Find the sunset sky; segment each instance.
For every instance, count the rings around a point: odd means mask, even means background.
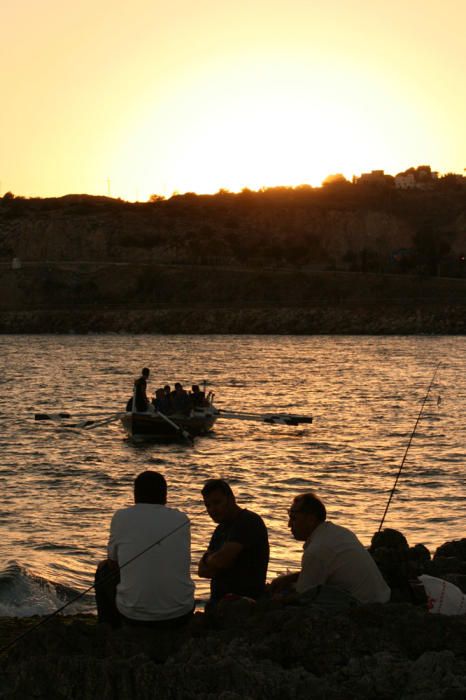
[[[466,0],[234,0],[173,0],[163,3],[158,0],[20,0],[2,1],[0,28],[1,84],[0,135],[0,195],[7,191],[26,196],[58,196],[69,193],[110,194],[115,197],[145,200],[152,193],[169,195],[174,191],[214,192],[221,188],[236,189],[278,185],[319,184],[328,173],[342,173],[347,177],[376,168],[394,174],[414,165],[430,164],[435,171],[464,173],[466,165]]]

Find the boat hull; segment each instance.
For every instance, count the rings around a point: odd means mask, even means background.
[[[210,408],[193,409],[189,415],[182,415],[172,414],[167,416],[168,420],[157,415],[149,413],[127,412],[121,418],[122,425],[129,437],[141,437],[149,439],[164,441],[170,441],[182,439],[183,435],[182,431],[186,431],[191,437],[204,435],[212,429],[217,419],[215,409]],[[174,423],[178,428],[168,422]]]

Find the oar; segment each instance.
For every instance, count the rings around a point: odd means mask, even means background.
[[[49,420],[53,421],[54,420],[58,420],[64,418],[69,418],[72,416],[68,413],[64,412],[59,412],[61,413],[50,414],[40,413],[36,413],[34,417],[35,421]]]
[[[88,429],[105,425],[115,421],[122,417],[125,414],[120,412],[116,414],[112,414],[101,419],[85,419],[73,424],[68,423],[64,424],[67,427],[82,429]],[[63,412],[53,414],[35,414],[34,419],[38,421],[43,421],[48,420],[53,421],[71,418],[71,414]]]
[[[238,420],[254,421],[263,422],[271,424],[276,424],[289,425],[310,424],[313,420],[312,416],[303,416],[295,414],[265,414],[249,413],[234,411],[229,411],[219,410],[219,417],[224,418]]]
[[[118,420],[126,414],[119,411],[119,413],[113,414],[103,419],[91,420],[81,421],[83,422],[79,423],[72,427],[87,429],[92,429],[96,427],[100,427],[109,424]]]
[[[167,416],[163,413],[157,410],[154,414],[159,416],[179,432],[180,432],[185,439],[192,445],[194,441],[192,437],[189,432],[185,430],[180,426],[173,421]]]

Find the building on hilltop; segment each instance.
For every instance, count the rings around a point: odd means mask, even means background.
[[[384,173],[384,170],[373,170],[369,173],[362,173],[359,177],[355,177],[352,181],[356,184],[383,185],[384,186],[388,185],[393,184],[393,177]]]
[[[410,168],[403,172],[396,175],[395,178],[395,187],[398,189],[418,189],[427,190],[433,187],[438,178],[438,172],[431,170],[431,166],[419,166],[416,168]]]

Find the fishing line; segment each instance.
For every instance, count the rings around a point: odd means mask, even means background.
[[[25,631],[6,645],[0,648],[0,655],[16,644],[22,639],[27,636],[39,627],[45,624],[68,607],[82,598],[97,586],[95,582],[92,585],[56,610]],[[121,570],[151,549],[159,544],[185,526],[190,524],[190,520],[186,520],[180,525],[158,540],[154,542],[124,563],[118,568]],[[110,581],[116,576],[116,572],[112,572],[102,577],[98,584],[99,586]]]
[[[381,530],[390,505],[392,499],[396,489],[398,481],[406,459],[409,450],[423,412],[424,407],[426,403],[440,365],[440,361],[436,367],[432,378],[426,393],[413,429],[410,436],[404,455],[392,489],[389,496],[387,504],[378,529],[379,533]]]

